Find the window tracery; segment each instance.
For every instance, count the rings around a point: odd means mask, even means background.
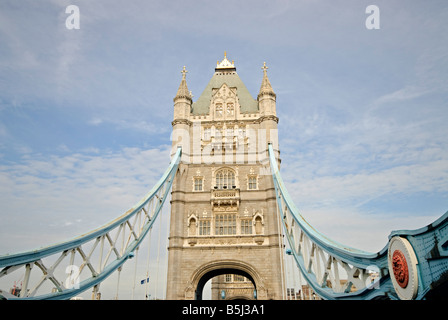
[[[218,170],[215,175],[215,188],[218,189],[229,189],[236,188],[236,183],[235,172],[232,170],[227,168],[223,168],[223,169]]]

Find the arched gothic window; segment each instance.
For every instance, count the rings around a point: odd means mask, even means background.
[[[216,173],[216,182],[215,187],[218,189],[231,189],[236,187],[235,173],[232,169],[224,168],[219,170]]]
[[[218,117],[222,117],[223,115],[223,108],[222,104],[216,104],[216,116]]]
[[[229,116],[233,116],[234,114],[234,108],[233,103],[228,103],[227,106],[227,115]]]

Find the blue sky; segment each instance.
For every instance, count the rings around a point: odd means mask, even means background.
[[[234,60],[238,74],[255,98],[263,77],[261,67],[266,60],[270,80],[276,94],[283,176],[303,216],[325,234],[342,243],[370,251],[381,250],[391,230],[420,228],[448,211],[448,91],[448,3],[441,1],[145,1],[14,1],[2,0],[0,7],[0,254],[25,250],[52,243],[86,232],[120,215],[142,197],[159,178],[169,162],[169,155],[173,100],[180,82],[182,66],[187,66],[187,85],[197,100],[213,74],[216,63],[226,51],[229,59]],[[380,30],[368,30],[365,26],[366,6],[376,4],[380,10]],[[72,4],[80,7],[80,30],[67,30],[65,8]]]

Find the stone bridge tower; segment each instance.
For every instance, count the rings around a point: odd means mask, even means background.
[[[268,143],[272,143],[278,160],[279,156],[276,108],[276,97],[267,75],[267,68],[264,63],[261,86],[257,99],[253,98],[237,74],[234,62],[230,62],[225,54],[224,59],[217,63],[214,74],[200,97],[194,102],[187,86],[185,66],[182,72],[182,80],[174,100],[173,139],[173,153],[178,146],[182,146],[182,159],[172,187],[171,213],[168,255],[167,299],[201,299],[204,285],[208,280],[218,276],[231,274],[248,278],[255,289],[252,298],[265,299],[282,299],[284,287],[283,250],[282,236],[277,211],[274,186],[270,172],[268,153]],[[237,293],[230,290],[224,293],[226,298],[236,297]]]

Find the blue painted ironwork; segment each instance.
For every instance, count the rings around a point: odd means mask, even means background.
[[[389,270],[390,264],[388,256],[389,244],[376,253],[370,253],[343,245],[332,240],[320,233],[304,219],[296,207],[287,190],[280,174],[272,145],[269,143],[269,151],[270,163],[279,212],[289,247],[287,254],[292,255],[300,271],[315,293],[324,299],[336,300],[355,299],[375,299],[380,298],[399,299],[394,285]],[[413,298],[418,299],[424,299],[433,288],[445,286],[448,279],[448,212],[431,225],[414,231],[405,230],[392,232],[389,237],[389,243],[396,237],[410,242],[417,256],[418,284],[418,294]],[[368,283],[373,271],[378,273],[378,279]],[[347,272],[347,278],[343,279],[338,275],[342,268]]]
[[[389,237],[389,241],[395,237],[401,237],[407,239],[413,248],[418,262],[418,270],[419,286],[418,293],[415,299],[438,298],[443,297],[446,299],[448,296],[448,212],[434,222],[427,226],[416,230],[401,230],[392,232]]]
[[[411,299],[426,299],[438,295],[447,295],[448,273],[448,212],[433,223],[421,229],[395,231],[390,234],[388,244],[377,253],[366,252],[337,243],[319,232],[305,220],[296,207],[286,188],[279,171],[272,145],[269,143],[269,157],[279,213],[289,247],[286,253],[293,257],[301,273],[314,292],[324,299],[339,300],[388,298],[393,299],[404,298],[395,284],[390,260],[392,243],[397,239],[409,243],[410,250],[415,254],[417,287]],[[161,210],[170,189],[180,161],[181,151],[179,147],[167,170],[155,186],[143,199],[121,216],[105,225],[79,237],[57,244],[27,252],[0,256],[0,277],[25,268],[25,278],[29,277],[32,268],[40,268],[44,275],[41,281],[32,292],[27,292],[27,284],[19,297],[10,297],[14,299],[69,299],[88,289],[98,285],[113,273],[120,269],[128,260],[133,258],[135,252],[153,225]],[[67,287],[53,275],[54,269],[69,255],[72,261],[77,252],[84,258],[82,266],[91,270],[91,276],[80,282],[74,287]],[[102,266],[97,270],[93,267],[89,260],[95,248],[101,247],[100,262],[103,257],[104,242],[110,242],[110,249]],[[36,293],[41,283],[50,280],[57,290],[53,292],[40,294]],[[125,236],[125,230],[129,231],[128,242],[119,251],[116,243],[119,234]],[[42,258],[59,255],[57,261],[50,267],[45,267]],[[94,242],[90,254],[85,254],[82,246]],[[136,224],[137,216],[145,220],[138,231]],[[116,253],[116,259],[107,264],[111,252]],[[378,278],[372,281],[372,272],[378,272]],[[111,231],[116,231],[116,239],[112,240]],[[341,270],[347,274],[345,278],[340,276]]]
[[[145,197],[121,216],[106,224],[88,233],[67,241],[27,252],[5,255],[0,257],[0,277],[21,268],[26,268],[25,274],[37,265],[45,273],[42,281],[51,280],[57,288],[56,292],[34,295],[22,294],[21,299],[50,299],[61,300],[71,298],[90,288],[99,284],[114,272],[118,270],[123,264],[134,256],[134,252],[139,246],[152,227],[159,214],[171,188],[181,157],[181,148],[178,148],[169,166],[157,183]],[[92,275],[72,288],[68,288],[59,280],[52,276],[53,271],[65,257],[71,255],[72,259],[76,252],[80,253],[84,260],[83,265],[91,269]],[[89,260],[93,250],[109,240],[110,247],[106,262],[112,251],[117,255],[116,259],[98,270],[94,269]],[[119,251],[115,244],[119,234],[125,235],[125,229],[129,230],[127,245]],[[43,266],[42,259],[53,255],[61,255],[53,266],[48,268]],[[85,254],[80,246],[95,241],[89,255]],[[136,219],[137,214],[144,218],[144,224],[137,230],[136,222],[131,222],[132,218]],[[117,233],[115,241],[111,237],[110,232],[115,230]],[[100,260],[104,258],[102,251]]]

